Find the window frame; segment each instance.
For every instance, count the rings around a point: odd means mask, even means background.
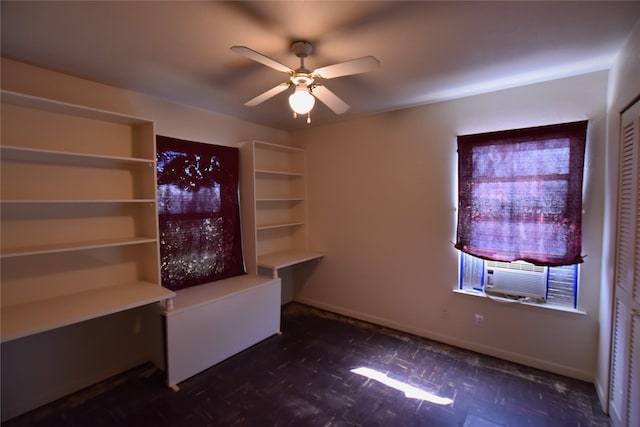
[[[194,286],[246,274],[242,244],[240,207],[238,194],[239,186],[239,148],[210,144],[157,135],[156,144],[157,213],[160,244],[161,285],[175,291]]]
[[[455,292],[489,298],[497,301],[508,302],[517,302],[529,305],[554,309],[564,311],[583,313],[578,307],[578,300],[580,280],[580,264],[575,264],[567,266],[556,266],[546,267],[546,295],[547,297],[545,301],[534,301],[524,297],[514,297],[500,296],[488,294],[485,290],[485,278],[486,264],[487,260],[475,257],[459,250],[459,266],[458,285]],[[557,291],[562,290],[560,286],[554,287],[550,285],[550,277],[552,273],[557,273],[561,270],[569,269],[573,270],[571,278],[572,286],[572,299],[571,303],[554,302],[553,298],[549,300],[549,291],[554,289]],[[465,263],[470,261],[482,265],[477,283],[473,279],[469,280],[467,275],[465,284]],[[566,285],[569,281],[564,282]]]
[[[457,232],[455,246],[459,251],[459,269],[458,286],[453,292],[490,298],[497,301],[519,302],[523,304],[585,314],[578,309],[580,274],[579,264],[583,261],[582,250],[582,212],[584,173],[584,160],[586,147],[588,120],[470,135],[458,136],[458,209]],[[465,241],[460,239],[461,215],[463,208],[468,208],[464,214],[468,214],[473,203],[469,184],[483,177],[476,174],[474,161],[483,161],[474,158],[473,148],[495,145],[499,147],[510,144],[525,144],[529,141],[541,141],[545,148],[554,146],[554,140],[566,138],[569,149],[569,160],[565,177],[568,188],[565,203],[577,203],[578,209],[569,213],[569,221],[577,221],[579,230],[576,241],[571,242],[566,245],[568,252],[570,244],[577,244],[573,249],[575,263],[557,263],[550,257],[548,262],[537,259],[493,257],[484,253],[475,253],[463,245]],[[488,294],[485,288],[487,260],[502,262],[512,262],[518,260],[545,267],[545,279],[546,293],[544,301],[537,301],[524,297],[495,296]],[[498,166],[494,166],[497,172],[493,182],[505,182],[519,179],[526,183],[526,174],[504,172],[506,180],[500,181]],[[504,150],[506,158],[512,157],[515,165],[524,160],[511,153],[521,148],[515,145]],[[472,269],[465,268],[465,257],[476,262]],[[533,175],[532,182],[545,182],[546,174],[541,180]],[[465,226],[469,226],[475,218],[470,218]],[[512,166],[513,171],[519,171],[516,167]],[[515,203],[510,198],[507,203]],[[516,207],[517,203],[521,201],[515,198]],[[460,151],[465,151],[464,157]],[[464,231],[470,233],[471,229]],[[544,143],[551,140],[550,144]],[[471,274],[471,278],[465,276]]]

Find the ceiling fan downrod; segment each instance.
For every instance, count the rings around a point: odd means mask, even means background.
[[[300,59],[300,67],[292,72],[291,77],[291,81],[295,86],[302,84],[308,88],[314,81],[311,71],[305,68],[304,63],[304,59],[310,55],[313,50],[313,46],[307,41],[296,41],[291,44],[290,50]]]
[[[304,68],[304,58],[308,57],[312,53],[313,49],[312,44],[306,41],[301,40],[299,41],[295,41],[291,44],[290,48],[291,52],[295,54],[300,59],[301,63],[301,69],[304,69],[308,73],[310,72]]]

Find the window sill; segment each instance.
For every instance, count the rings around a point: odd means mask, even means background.
[[[453,292],[459,294],[483,298],[501,303],[523,305],[549,310],[557,311],[582,315],[586,315],[587,313],[581,310],[551,304],[543,303],[528,302],[500,297],[492,296],[491,297],[482,292],[478,291],[463,290],[459,289],[454,289]]]

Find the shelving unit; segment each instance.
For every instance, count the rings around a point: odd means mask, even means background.
[[[175,293],[160,286],[158,229],[156,210],[155,156],[155,136],[152,122],[131,117],[10,92],[2,91],[1,178],[0,253],[1,271],[1,341],[4,342],[170,298]]]
[[[279,269],[322,257],[321,253],[308,250],[307,240],[306,216],[306,183],[305,179],[306,165],[305,153],[303,149],[258,141],[252,141],[249,146],[250,152],[244,151],[252,161],[252,173],[251,180],[252,186],[251,197],[255,203],[255,210],[252,220],[255,230],[255,274],[259,267],[271,269],[275,278]]]

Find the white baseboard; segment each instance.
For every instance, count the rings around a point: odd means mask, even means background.
[[[595,381],[595,375],[591,372],[581,370],[568,366],[532,357],[525,354],[510,351],[463,340],[433,332],[422,328],[417,328],[380,317],[353,310],[343,307],[325,303],[314,299],[302,297],[296,297],[294,301],[307,305],[353,318],[393,329],[461,348],[542,370],[592,383]]]
[[[594,384],[599,401],[603,412],[608,413],[609,409],[609,402],[608,387],[604,388],[596,375]]]

